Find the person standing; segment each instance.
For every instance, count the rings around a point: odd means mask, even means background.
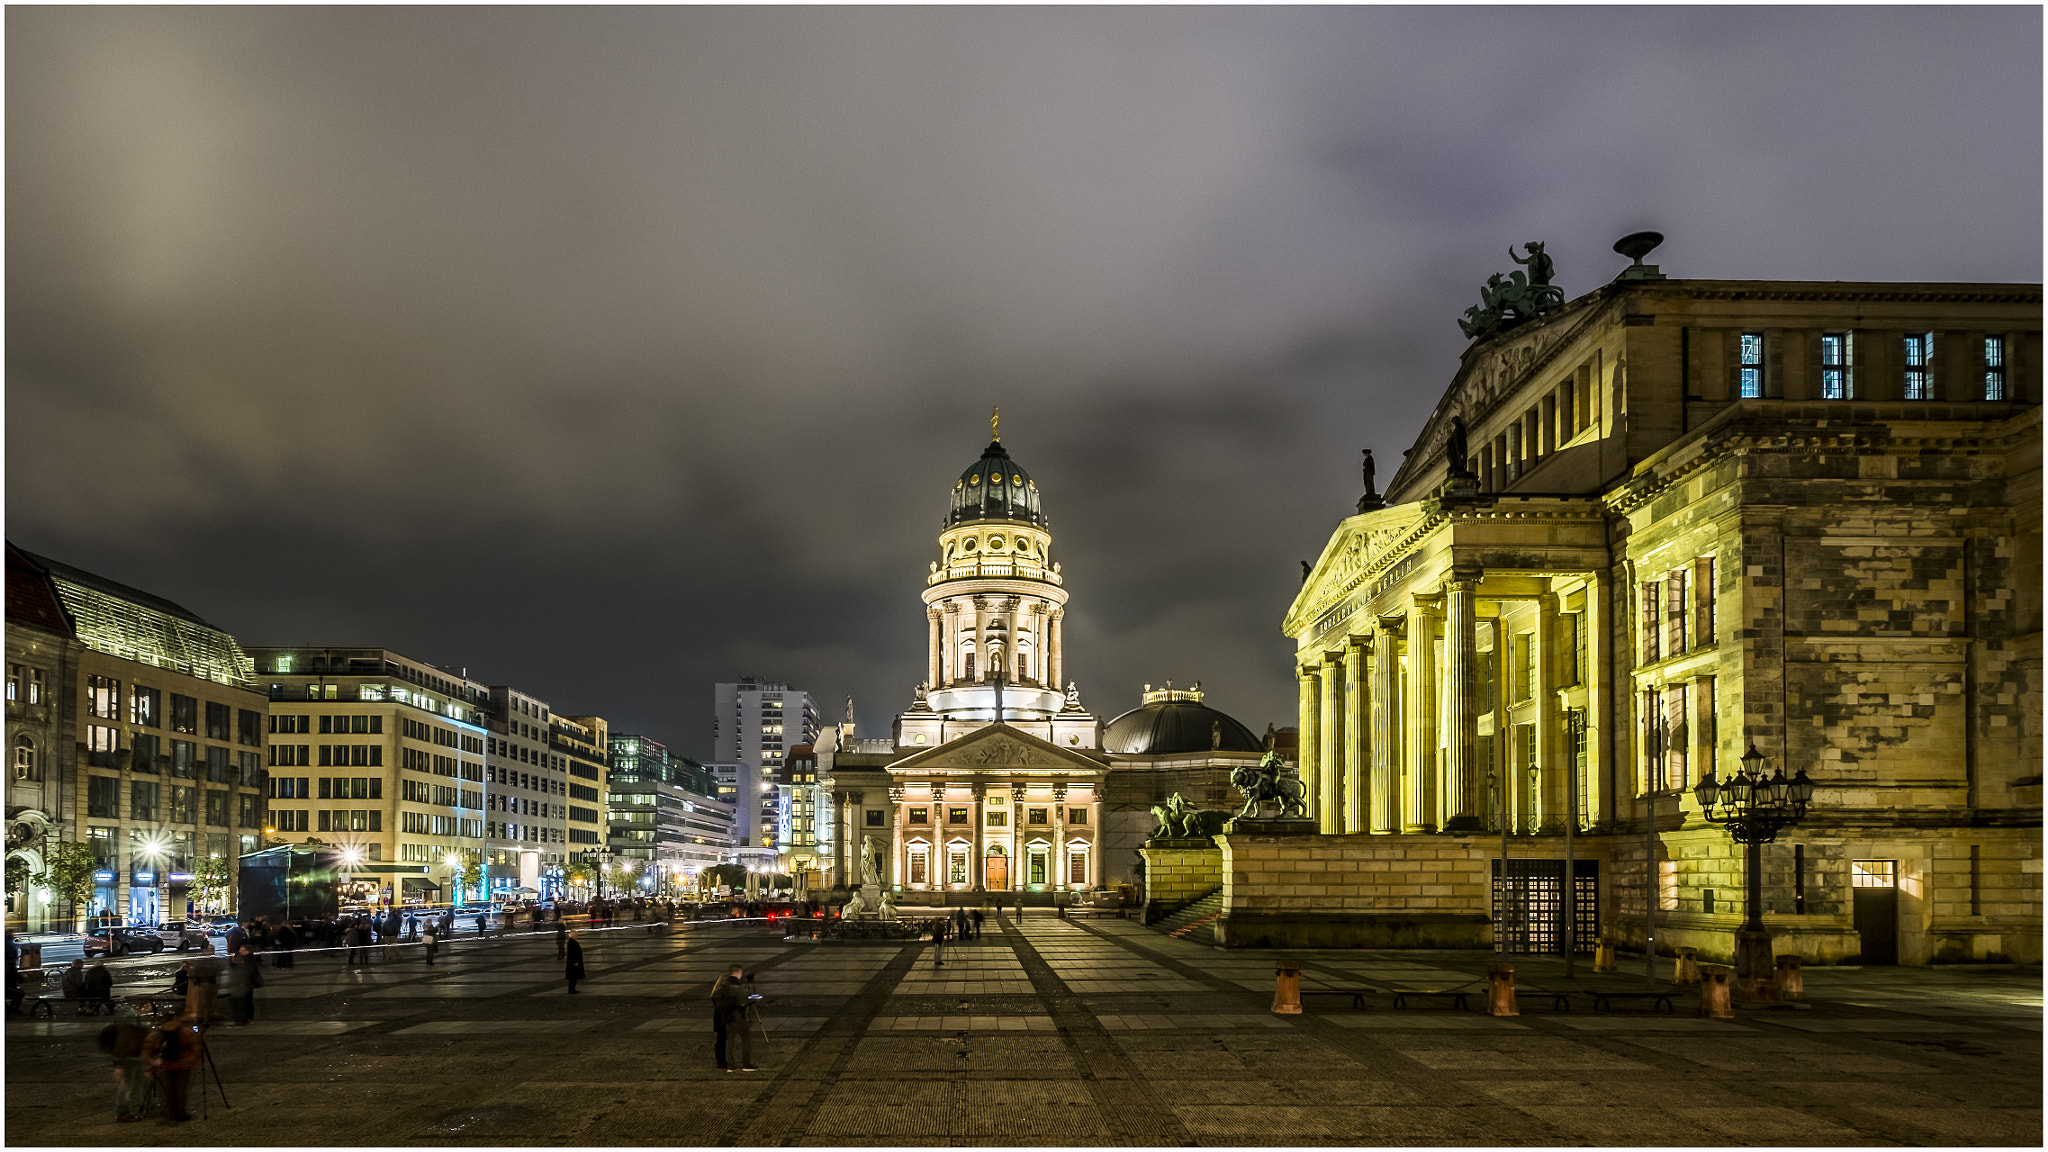
[[[280,924],[274,934],[274,942],[277,952],[276,966],[280,968],[289,968],[294,966],[293,952],[297,945],[297,936],[289,924]]]
[[[344,934],[344,942],[347,947],[346,966],[353,968],[360,964],[367,965],[367,949],[369,942],[369,931],[359,918],[350,922]]]
[[[209,941],[202,945],[200,954],[192,963],[192,971],[188,986],[187,1009],[200,1023],[209,1023],[217,1017],[218,984],[223,970],[222,960],[215,955],[213,944]]]
[[[204,1053],[204,1037],[199,1018],[189,1008],[185,1013],[165,1020],[145,1038],[144,1050],[148,1069],[160,1078],[165,1088],[166,1121],[183,1122],[192,1119],[186,1109],[188,1089],[192,1073],[199,1067]]]
[[[752,984],[741,965],[735,964],[714,985],[712,995],[713,1018],[715,1035],[714,1055],[719,1068],[728,1071],[757,1071],[751,1057],[751,1032],[745,1015],[751,1002]],[[740,1052],[740,1065],[736,1070],[728,1061],[728,1042],[736,1030]]]
[[[950,925],[950,920],[946,917],[942,916],[933,923],[933,954],[935,967],[943,965],[943,950],[946,938]]]
[[[568,935],[566,922],[557,917],[555,921],[557,952],[558,961],[566,959],[568,942]]]
[[[424,946],[425,962],[429,965],[433,964],[438,950],[439,942],[439,928],[435,921],[430,919],[427,924],[424,937]]]
[[[225,948],[227,956],[233,956],[238,952],[242,944],[248,940],[248,934],[243,924],[237,922],[228,932],[225,939]]]
[[[144,1047],[151,1030],[131,1020],[122,1020],[104,1027],[98,1037],[101,1048],[108,1053],[113,1066],[115,1085],[115,1117],[118,1122],[134,1122],[142,1120],[148,1088],[148,1073],[144,1058]]]
[[[967,937],[968,919],[965,908],[956,908],[953,914],[953,939],[964,941]]]
[[[579,994],[575,984],[585,976],[583,950],[579,939],[572,937],[567,941],[566,950],[565,974],[569,994]]]
[[[971,913],[974,939],[978,940],[982,937],[984,921],[984,912],[978,908]]]
[[[253,999],[255,990],[262,985],[259,959],[251,947],[246,944],[230,959],[229,978],[229,995],[234,1027],[245,1027],[253,1018]]]

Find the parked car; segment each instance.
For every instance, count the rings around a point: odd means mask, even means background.
[[[123,952],[131,954],[144,952],[159,953],[165,949],[165,941],[152,929],[140,926],[123,926],[114,928],[111,932],[103,931],[85,936],[83,940],[83,953],[86,958],[110,955],[110,939],[117,939]]]
[[[180,952],[197,949],[207,941],[207,935],[197,924],[185,921],[171,921],[158,926],[154,929],[164,944]]]

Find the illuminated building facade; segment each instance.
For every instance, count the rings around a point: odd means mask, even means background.
[[[726,771],[720,783],[732,787],[738,823],[735,832],[742,855],[766,866],[775,862],[778,795],[776,784],[791,747],[814,742],[820,728],[819,712],[809,693],[778,683],[745,676],[740,681],[714,685],[714,762]]]
[[[829,787],[822,781],[815,746],[805,744],[792,747],[779,774],[778,843],[781,851],[779,870],[793,877],[802,876],[805,888],[823,887],[833,854],[833,822]]]
[[[568,880],[574,863],[595,862],[602,856],[607,840],[606,794],[609,757],[609,725],[604,718],[592,716],[567,717],[557,715],[551,716],[551,745],[564,761],[567,773],[566,791],[565,846],[563,862],[543,870],[543,894],[550,899],[569,897]]]
[[[227,862],[230,908],[236,858],[259,847],[264,815],[263,749],[270,702],[255,688],[253,663],[233,637],[175,603],[8,545],[6,740],[11,756],[6,792],[8,871],[38,873],[60,841],[85,844],[95,863],[94,890],[85,907],[71,907],[43,888],[24,884],[8,900],[8,924],[32,930],[67,929],[88,912],[142,924],[183,917],[195,898],[193,874],[207,856]]]
[[[338,846],[358,859],[350,875],[370,882],[367,899],[427,903],[482,899],[487,890],[486,767],[490,689],[461,675],[382,648],[251,647],[257,682],[271,698],[268,743],[270,824],[278,840],[297,843],[309,839]]]
[[[734,839],[732,806],[719,798],[713,770],[641,735],[619,734],[611,736],[608,804],[611,856],[631,862],[643,891],[679,894],[694,886],[696,876],[706,867],[732,860]]]
[[[490,687],[485,708],[485,886],[492,899],[530,899],[541,895],[544,876],[565,863],[568,851],[569,752],[556,747],[554,718],[546,702],[508,686]]]
[[[1335,529],[1282,625],[1298,649],[1301,774],[1320,833],[1289,847],[1225,838],[1223,944],[1378,944],[1426,919],[1437,943],[1557,949],[1557,932],[1489,904],[1504,831],[1514,892],[1561,906],[1563,830],[1575,830],[1583,931],[1641,945],[1653,898],[1658,943],[1726,960],[1743,917],[1742,849],[1702,817],[1690,788],[1710,771],[1726,779],[1753,746],[1771,769],[1807,770],[1818,787],[1805,822],[1763,849],[1767,917],[1781,949],[1821,961],[2039,960],[2041,923],[2040,568],[2040,288],[2030,285],[1668,280],[1643,265],[1545,316],[1477,339],[1391,483]],[[1315,852],[1338,861],[1314,901],[1292,897],[1277,878]]]

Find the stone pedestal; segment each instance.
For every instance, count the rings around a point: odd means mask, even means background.
[[[1734,975],[1742,981],[1771,980],[1775,970],[1772,939],[1767,930],[1744,930],[1737,933]]]
[[[1318,833],[1318,826],[1313,819],[1298,818],[1280,819],[1263,819],[1238,817],[1231,820],[1224,825],[1225,834],[1268,835],[1311,835]]]
[[[1721,1019],[1730,1019],[1734,1017],[1730,984],[1730,971],[1726,966],[1708,965],[1702,967],[1699,1005],[1697,1012],[1698,1016]]]
[[[1514,968],[1509,965],[1495,964],[1489,970],[1487,1014],[1494,1016],[1513,1016],[1519,1014],[1514,987]]]
[[[1674,982],[1683,985],[1698,984],[1701,978],[1700,968],[1697,962],[1697,948],[1688,946],[1677,947],[1677,957],[1674,968]]]
[[[1802,958],[1794,953],[1776,956],[1777,965],[1775,979],[1779,996],[1784,999],[1803,999],[1803,983]]]
[[[1281,1014],[1302,1014],[1299,988],[1300,975],[1298,962],[1287,960],[1276,961],[1276,977],[1275,990],[1271,1011]]]

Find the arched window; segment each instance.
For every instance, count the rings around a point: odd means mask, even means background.
[[[14,743],[14,774],[16,779],[27,780],[40,780],[38,768],[34,741],[27,736],[18,736]]]
[[[970,648],[963,655],[963,679],[974,680],[976,675],[975,666],[975,652]]]

